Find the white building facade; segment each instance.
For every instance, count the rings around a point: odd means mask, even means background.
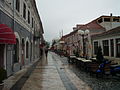
[[[4,43],[0,42],[1,45],[4,45],[4,50],[3,50],[4,55],[0,57],[4,57],[2,60],[4,65],[2,66],[7,70],[7,74],[8,76],[15,72],[19,71],[21,69],[25,66],[28,65],[34,61],[32,60],[36,60],[39,59],[40,55],[39,48],[40,43],[42,43],[43,39],[43,29],[40,17],[37,10],[35,0],[0,0],[0,24],[4,24],[11,28],[14,33],[14,34],[16,38],[16,44],[6,43]]]

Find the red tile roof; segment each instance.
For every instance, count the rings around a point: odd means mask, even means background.
[[[88,29],[91,30],[101,30],[105,31],[105,28],[101,26],[98,22],[98,20],[102,18],[103,17],[111,17],[111,16],[108,16],[103,15],[94,20],[86,24],[77,24],[76,27],[73,27],[74,31],[73,31],[68,34],[62,37],[64,37],[65,38],[72,35],[78,31],[79,29],[84,30]],[[101,32],[97,33],[91,33],[91,35],[97,35],[101,33]],[[117,16],[112,16],[112,17],[119,17]]]
[[[102,29],[105,30],[104,26],[103,28],[100,24],[98,24],[97,20],[94,20],[90,22],[87,24],[83,25],[78,29],[84,30],[88,29],[91,30],[98,30]]]

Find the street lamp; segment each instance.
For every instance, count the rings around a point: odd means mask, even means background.
[[[83,57],[85,57],[85,36],[89,34],[89,30],[88,29],[86,30],[82,31],[84,30],[78,30],[78,34],[82,36],[82,45],[83,49],[82,47],[83,53]]]

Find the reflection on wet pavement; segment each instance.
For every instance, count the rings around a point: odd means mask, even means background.
[[[79,78],[80,80],[81,78],[81,82],[82,81],[88,85],[94,90],[120,90],[120,77],[112,76],[105,76],[102,78],[96,78],[96,76],[92,75],[92,76],[88,73],[82,70],[80,70],[80,68],[75,66],[75,65],[68,64],[67,59],[68,58],[63,57],[59,60],[63,61],[61,62],[67,66],[65,67],[68,67],[70,71],[75,73]]]
[[[35,69],[28,80],[27,80],[22,89],[23,90],[66,90],[60,78],[56,68],[54,65],[53,59],[52,58],[50,54],[48,55],[48,59],[45,59],[45,56],[44,58],[43,56],[42,62],[39,62]]]
[[[105,76],[102,78],[96,78],[93,74],[92,76],[88,73],[82,70],[80,70],[80,68],[75,66],[75,65],[70,64],[67,62],[67,58],[58,56],[57,54],[50,52],[49,53],[47,58],[44,56],[41,60],[36,63],[38,64],[31,68],[30,71],[32,70],[32,72],[30,73],[28,68],[28,72],[26,69],[20,72],[24,74],[18,74],[18,76],[24,75],[19,79],[19,77],[15,77],[11,79],[7,80],[9,81],[8,86],[9,88],[9,84],[11,87],[11,83],[9,82],[12,82],[12,85],[15,81],[16,83],[16,79],[18,80],[16,84],[12,86],[18,87],[10,90],[20,90],[22,87],[22,90],[120,90],[120,77],[112,76]],[[27,72],[29,73],[27,74],[26,74]],[[9,90],[8,88],[7,90]],[[26,73],[25,72],[26,70]],[[27,79],[24,79],[25,78]],[[21,81],[22,80],[24,81]]]
[[[59,65],[59,66],[63,68],[66,74],[69,79],[68,83],[69,82],[72,82],[73,84],[76,88],[70,89],[71,90],[77,90],[75,89],[80,90],[92,90],[92,88],[91,87],[86,84],[88,83],[83,82],[83,80],[77,77],[70,69],[71,67],[72,69],[72,65],[68,64],[67,59],[64,57],[59,57],[58,55],[54,54],[54,57]],[[68,87],[70,87],[69,85]],[[62,61],[62,62],[61,63],[61,61]],[[68,88],[68,90],[69,90],[69,89]]]

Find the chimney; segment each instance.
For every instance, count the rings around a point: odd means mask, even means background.
[[[111,16],[113,16],[111,12],[110,14],[110,18],[111,26],[110,24],[112,30],[112,25],[113,17]]]
[[[112,17],[112,13],[110,13],[111,18]]]

